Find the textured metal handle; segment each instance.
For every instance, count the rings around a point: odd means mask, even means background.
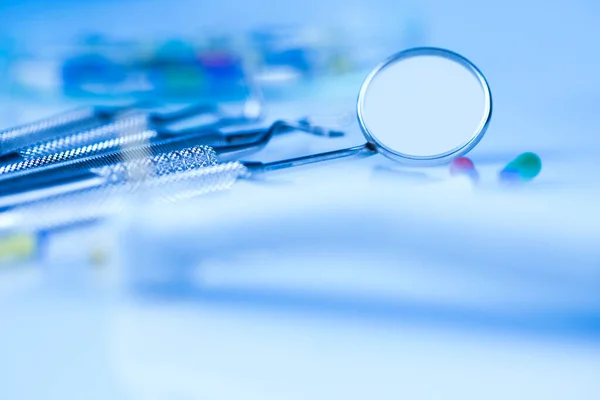
[[[142,144],[153,138],[157,135],[156,131],[148,130],[109,139],[100,142],[66,150],[59,152],[0,166],[0,175],[27,170],[60,163],[94,155],[132,145]]]
[[[101,183],[97,184],[91,188],[79,189],[73,189],[68,186],[57,186],[53,189],[54,194],[50,196],[42,192],[38,195],[30,196],[29,200],[16,204],[12,207],[21,207],[28,204],[39,203],[81,192],[95,190],[99,187],[103,188],[130,183],[136,184],[155,177],[213,166],[218,163],[218,156],[211,146],[198,145],[154,156],[144,156],[114,163],[91,169],[85,179],[91,179],[96,180],[100,178]]]
[[[122,162],[116,164],[91,170],[93,172],[106,178],[107,184],[111,184],[144,179],[149,176],[159,176],[216,165],[218,158],[216,153],[210,146],[193,146],[193,147],[138,159]]]
[[[95,144],[101,141],[119,138],[125,138],[133,134],[148,130],[148,117],[144,114],[134,116],[130,117],[92,129],[82,131],[71,134],[48,141],[36,143],[19,151],[20,155],[25,159],[38,158],[69,150],[76,149],[81,147]]]
[[[221,164],[153,177],[139,181],[128,181],[122,184],[111,184],[97,188],[84,190],[21,206],[1,215],[0,218],[12,221],[12,228],[21,231],[25,230],[34,231],[60,229],[102,219],[120,211],[126,203],[128,195],[137,193],[147,201],[170,202],[179,201],[230,188],[239,177],[247,176],[248,171],[239,161]]]
[[[103,122],[97,115],[95,109],[91,108],[82,108],[57,115],[25,125],[20,126],[2,131],[0,131],[0,153],[4,154],[43,140],[49,139],[60,135],[66,131],[74,132],[97,126]]]

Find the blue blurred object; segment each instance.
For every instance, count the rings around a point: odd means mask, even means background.
[[[300,35],[300,31],[279,29],[263,29],[251,33],[251,37],[253,44],[259,53],[260,58],[259,63],[263,68],[276,67],[288,67],[298,71],[303,74],[307,74],[314,70],[315,66],[312,60],[315,56],[310,53],[316,51],[309,48],[307,43],[303,43],[296,37]]]
[[[73,44],[72,54],[63,61],[61,74],[64,94],[68,96],[79,97],[89,95],[101,95],[118,96],[123,94],[123,87],[128,83],[129,77],[128,53],[131,49],[127,44],[113,42],[101,35],[88,35],[83,38],[81,45],[77,42]]]
[[[98,54],[91,53],[80,55],[65,61],[62,71],[62,76],[65,94],[69,96],[78,96],[90,92],[84,88],[89,85],[101,85],[105,87],[111,87],[125,82],[127,75],[125,68],[105,56]]]

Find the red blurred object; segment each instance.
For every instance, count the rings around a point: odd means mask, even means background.
[[[474,180],[478,180],[479,176],[476,170],[473,161],[466,157],[461,157],[456,159],[451,163],[450,168],[450,172],[451,176],[467,175]]]
[[[451,175],[456,175],[460,173],[462,173],[469,170],[474,170],[475,168],[474,164],[469,158],[465,157],[461,157],[456,159],[451,163],[450,167],[450,171]]]

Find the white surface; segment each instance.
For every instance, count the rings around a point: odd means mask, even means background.
[[[600,192],[587,190],[573,194],[552,192],[543,189],[544,178],[523,188],[504,188],[486,179],[477,188],[464,178],[449,179],[446,167],[412,171],[384,167],[386,160],[376,156],[369,160],[348,160],[307,170],[269,175],[261,182],[240,181],[229,191],[168,208],[137,208],[130,226],[123,232],[123,246],[129,268],[141,277],[165,270],[173,277],[192,272],[198,279],[199,289],[299,291],[324,295],[420,302],[510,312],[515,310],[600,309],[600,296],[596,290],[600,278],[599,221],[594,200]],[[551,214],[558,207],[562,213]]]
[[[577,343],[517,335],[493,335],[475,330],[469,332],[418,326],[400,321],[393,324],[359,323],[353,318],[320,317],[294,312],[254,312],[240,307],[236,309],[191,303],[122,304],[116,313],[80,295],[57,298],[56,293],[21,301],[1,302],[0,343],[2,373],[0,391],[2,398],[87,399],[287,399],[376,398],[457,399],[504,399],[508,398],[559,399],[595,399],[600,395],[597,381],[600,365],[597,343]]]
[[[250,312],[226,312],[189,306],[160,306],[150,309],[134,306],[116,317],[115,355],[121,378],[127,382],[129,390],[140,398],[281,399],[329,399],[336,398],[359,399],[371,398],[386,399],[410,398],[419,399],[505,399],[509,398],[548,399],[593,399],[600,395],[600,387],[596,384],[600,366],[597,347],[511,337],[493,337],[470,333],[415,328],[401,322],[391,326],[358,324],[353,320],[340,321],[335,319],[283,313],[257,314]]]

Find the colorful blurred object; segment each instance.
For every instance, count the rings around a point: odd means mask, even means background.
[[[40,48],[31,43],[16,43],[0,40],[0,66],[5,73],[7,86],[1,90],[38,99],[45,97],[58,98],[64,96],[77,100],[88,98],[108,100],[116,98],[172,99],[186,101],[238,101],[248,96],[254,84],[260,86],[265,96],[273,99],[292,98],[323,90],[323,84],[332,84],[331,78],[347,77],[351,80],[361,81],[363,73],[384,56],[407,47],[426,44],[424,25],[420,19],[413,18],[400,25],[389,40],[383,40],[378,32],[371,30],[367,36],[348,27],[309,28],[305,27],[265,26],[234,33],[210,31],[190,36],[152,37],[134,36],[127,40],[94,34],[83,36],[72,42],[60,42]],[[345,87],[353,85],[346,81]]]
[[[83,93],[93,95],[100,92],[88,89],[98,84],[106,88],[105,92],[155,97],[193,97],[197,96],[224,99],[234,98],[239,99],[247,95],[248,91],[241,57],[228,48],[203,48],[191,42],[180,39],[171,39],[161,42],[156,46],[137,43],[133,46],[128,59],[114,62],[108,51],[73,56],[63,63],[63,79],[66,94]]]
[[[540,157],[536,154],[531,152],[527,152],[521,154],[503,168],[500,172],[500,179],[504,182],[524,182],[529,181],[536,177],[541,171],[542,165]]]
[[[190,44],[179,40],[170,40],[160,45],[156,51],[148,59],[139,61],[138,68],[146,71],[149,84],[156,91],[160,93],[172,93],[180,95],[184,95],[204,90],[205,78],[197,59],[196,49]]]
[[[450,168],[450,172],[451,176],[467,176],[471,179],[475,181],[479,181],[479,176],[477,170],[476,171],[473,161],[466,157],[460,157],[451,162]]]
[[[0,237],[0,266],[4,266],[27,260],[33,257],[36,253],[38,247],[35,235],[27,233],[19,233],[11,235]]]

